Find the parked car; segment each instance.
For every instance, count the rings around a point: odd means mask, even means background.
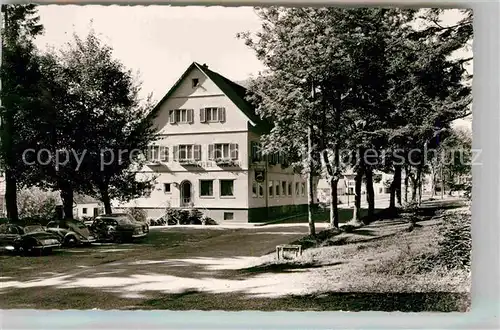
[[[95,236],[91,234],[88,227],[82,222],[77,220],[60,220],[58,221],[52,221],[47,224],[47,231],[57,234],[60,238],[63,246],[70,247],[83,244],[87,245],[92,243],[96,241]]]
[[[5,224],[0,226],[0,244],[4,247],[10,247],[18,251],[25,253],[29,253],[34,251],[45,252],[51,252],[53,248],[57,248],[61,245],[59,237],[53,233],[45,231],[47,230],[39,225],[31,225],[23,227],[18,225],[10,224]]]
[[[91,229],[100,241],[109,241],[118,243],[146,237],[149,231],[149,227],[142,223],[136,221],[130,216],[126,214],[117,214],[100,215],[96,217],[92,225]]]

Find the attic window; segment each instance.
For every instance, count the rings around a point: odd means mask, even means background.
[[[199,86],[199,79],[197,78],[193,78],[192,81],[192,87],[195,88]]]

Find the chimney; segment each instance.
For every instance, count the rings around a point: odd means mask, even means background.
[[[208,69],[208,65],[205,63],[201,66],[204,68]]]

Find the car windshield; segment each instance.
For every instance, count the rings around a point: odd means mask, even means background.
[[[32,225],[34,226],[28,226],[24,227],[24,232],[26,233],[43,232],[44,232],[44,230],[42,226],[36,225]]]

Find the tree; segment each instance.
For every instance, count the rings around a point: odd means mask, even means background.
[[[2,61],[1,80],[2,84],[1,93],[2,106],[0,112],[1,121],[0,156],[2,168],[5,172],[6,189],[5,197],[7,212],[7,217],[14,221],[18,221],[17,196],[18,185],[22,182],[24,169],[26,168],[21,156],[27,146],[32,146],[35,141],[29,137],[29,130],[25,128],[38,110],[37,97],[39,93],[38,83],[40,79],[35,47],[32,40],[43,31],[43,27],[39,23],[35,5],[1,5],[4,25],[2,29]]]
[[[126,69],[123,64],[113,57],[111,47],[104,45],[92,30],[86,38],[82,39],[75,35],[72,43],[62,52],[60,57],[65,73],[68,77],[67,84],[71,94],[75,96],[73,107],[84,116],[79,124],[82,128],[87,139],[81,142],[85,149],[81,151],[84,157],[77,174],[89,180],[90,188],[84,187],[83,192],[99,199],[103,202],[106,213],[111,213],[111,199],[128,200],[143,195],[152,185],[153,178],[140,178],[136,173],[144,164],[143,152],[156,137],[152,121],[153,117],[148,115],[152,108],[151,97],[144,102],[139,98],[140,84],[131,71]]]

